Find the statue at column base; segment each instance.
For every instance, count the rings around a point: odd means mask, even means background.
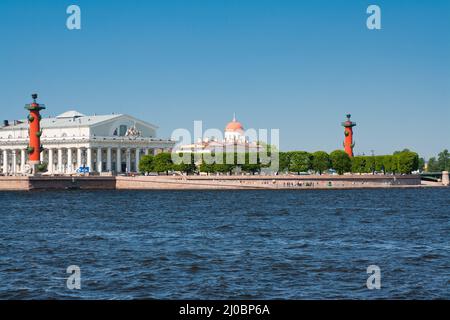
[[[39,169],[40,161],[29,161],[29,163],[24,166],[24,174],[28,175],[29,176],[36,176],[41,174],[41,173]]]

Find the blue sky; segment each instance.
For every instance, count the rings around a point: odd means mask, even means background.
[[[71,108],[87,114],[119,112],[130,114],[161,126],[159,136],[168,137],[175,128],[193,129],[193,120],[203,120],[205,128],[223,128],[235,112],[246,128],[279,128],[282,150],[331,151],[342,147],[343,129],[340,125],[348,112],[359,125],[355,128],[356,153],[383,154],[408,146],[427,158],[450,146],[450,0],[421,1],[297,0],[216,0],[102,1],[98,0],[46,1],[0,0],[0,90],[2,119],[24,118],[23,105],[29,101],[31,92],[39,92],[41,101],[47,104],[46,115],[56,115]],[[66,27],[66,8],[71,4],[80,5],[82,12],[82,31],[69,31]],[[372,31],[366,28],[366,9],[371,4],[380,5],[382,12],[382,30]]]

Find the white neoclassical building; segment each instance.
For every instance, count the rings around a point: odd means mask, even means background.
[[[174,152],[181,153],[212,153],[242,151],[251,152],[258,152],[264,149],[256,142],[250,142],[249,138],[245,134],[244,126],[236,119],[236,115],[234,115],[233,120],[226,125],[224,132],[224,139],[211,138],[207,137],[200,139],[196,142],[191,144],[179,145]]]
[[[154,125],[125,114],[119,114],[87,116],[75,111],[68,111],[54,118],[43,118],[41,122],[42,133],[41,142],[43,149],[41,153],[41,162],[47,163],[48,174],[74,174],[82,168],[86,171],[101,173],[106,172],[117,173],[134,172],[138,171],[138,164],[141,156],[145,154],[156,154],[163,151],[170,151],[176,143],[170,140],[158,139],[156,133],[158,128]],[[6,121],[0,129],[1,173],[5,175],[21,174],[27,172],[27,154],[26,149],[29,141],[28,130],[29,125],[27,120],[10,122]]]

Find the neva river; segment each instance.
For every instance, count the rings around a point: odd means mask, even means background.
[[[86,298],[101,299],[294,299],[349,298],[362,299],[385,298],[405,299],[450,298],[450,189],[426,189],[291,191],[148,191],[137,192],[111,191],[24,192],[0,193],[0,299]],[[70,290],[66,288],[67,268],[70,264],[81,267],[81,290]],[[378,265],[381,269],[381,290],[368,290],[366,286],[368,265]]]

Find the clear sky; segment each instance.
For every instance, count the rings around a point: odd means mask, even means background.
[[[1,119],[25,118],[24,104],[29,102],[31,93],[39,92],[41,101],[47,105],[46,115],[56,115],[72,108],[87,114],[126,113],[160,125],[160,137],[169,137],[175,128],[193,128],[193,120],[203,120],[205,128],[223,128],[235,112],[246,128],[279,128],[282,150],[330,151],[342,147],[343,129],[340,124],[349,112],[358,125],[355,129],[356,154],[375,152],[381,154],[408,147],[428,158],[450,145],[450,0],[408,0],[370,1],[348,0],[177,0],[111,0],[107,1],[0,0],[0,79]],[[66,27],[66,9],[71,4],[80,5],[82,12],[82,30],[69,31]],[[371,4],[380,5],[382,12],[382,30],[368,30],[366,26],[366,9]]]

